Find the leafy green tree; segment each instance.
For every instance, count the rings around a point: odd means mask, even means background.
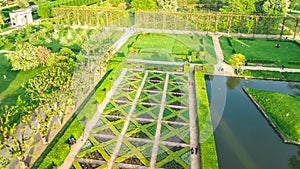
[[[24,8],[29,6],[28,0],[16,0],[16,3],[19,7]]]
[[[284,15],[287,13],[290,2],[289,0],[266,0],[263,5],[262,9],[264,13],[271,15],[285,14]]]
[[[5,23],[4,22],[4,17],[2,12],[0,10],[0,31],[2,27]]]
[[[243,65],[245,63],[246,59],[244,55],[243,54],[239,54],[239,53],[237,54],[233,54],[229,60],[230,65],[231,65],[236,69],[238,70],[239,68],[239,66]]]
[[[157,2],[160,8],[167,11],[176,11],[178,7],[177,0],[157,0]]]
[[[64,47],[60,49],[59,54],[63,56],[66,56],[70,58],[74,58],[75,56],[75,54],[71,49]]]
[[[5,106],[0,114],[1,118],[0,123],[0,129],[1,133],[0,140],[0,149],[9,152],[9,158],[7,158],[1,157],[6,160],[10,161],[14,158],[18,158],[19,161],[21,165],[21,168],[26,168],[28,165],[25,160],[25,159],[29,154],[29,156],[33,155],[28,150],[34,146],[34,138],[35,130],[31,130],[30,125],[26,125],[28,124],[23,122],[25,122],[23,117],[27,117],[24,115],[25,111],[29,110],[27,104],[26,106],[26,102],[23,101],[19,98],[16,106],[10,106],[12,107]],[[17,114],[21,116],[21,122],[17,125],[16,121],[14,124],[14,119]],[[7,165],[7,163],[3,163],[5,164],[0,164],[3,165]]]
[[[27,42],[25,42],[25,43],[17,45],[16,50],[17,51],[8,54],[7,57],[10,61],[12,65],[12,70],[30,70],[36,68],[38,65],[39,67],[39,62],[38,58],[36,54],[36,49],[34,46]]]
[[[55,116],[59,119],[59,123],[62,122],[63,117],[66,115],[66,107],[72,104],[73,92],[71,86],[71,78],[73,66],[66,63],[62,63],[56,67],[50,67],[44,70],[41,74],[34,78],[29,80],[23,87],[26,92],[26,96],[30,102],[31,105],[35,105],[33,111],[31,112],[32,116],[31,120],[36,122],[38,125],[37,129],[41,136],[43,143],[48,143],[47,136],[50,129],[54,127],[52,124],[53,119]]]
[[[156,1],[154,0],[132,0],[131,5],[134,10],[155,10],[157,5],[156,6]]]
[[[113,7],[117,7],[120,3],[124,3],[126,1],[124,0],[109,0],[109,3],[111,3]]]
[[[255,4],[262,0],[222,0],[224,4],[220,10],[222,12],[234,12],[247,13],[256,12],[256,8]]]

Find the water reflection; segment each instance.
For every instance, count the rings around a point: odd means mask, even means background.
[[[293,83],[289,83],[288,86],[289,89],[293,90],[295,95],[298,96],[300,96],[300,84]]]
[[[228,78],[226,83],[228,88],[231,90],[235,89],[241,82],[240,78],[234,77],[230,77]]]
[[[291,169],[299,169],[300,167],[300,146],[298,146],[299,151],[298,149],[297,154],[297,155],[290,156],[292,157],[289,159],[289,165]]]

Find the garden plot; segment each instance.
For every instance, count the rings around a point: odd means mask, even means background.
[[[181,73],[157,71],[136,71],[129,69],[128,70],[122,81],[101,115],[97,123],[89,135],[89,139],[82,148],[75,161],[72,166],[77,169],[86,168],[130,168],[134,167],[139,168],[147,168],[151,167],[160,168],[190,168],[190,133],[188,97],[188,77]]]

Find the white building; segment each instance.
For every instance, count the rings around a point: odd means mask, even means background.
[[[32,23],[33,22],[32,13],[31,9],[27,9],[29,8],[25,9],[20,9],[9,13],[11,22],[11,26],[14,27],[21,26]]]

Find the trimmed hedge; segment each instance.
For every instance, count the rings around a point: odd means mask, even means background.
[[[259,63],[270,64],[274,63],[274,61],[268,60],[252,59],[247,59],[247,62],[250,63]]]

